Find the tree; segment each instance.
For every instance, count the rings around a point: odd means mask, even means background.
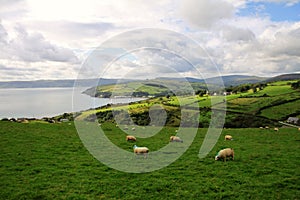
[[[201,97],[206,94],[206,90],[198,90],[198,92],[197,90],[195,94],[200,96]]]
[[[299,89],[300,87],[300,81],[298,81],[293,83],[292,82],[291,87],[294,89]]]

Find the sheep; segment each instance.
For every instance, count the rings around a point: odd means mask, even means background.
[[[179,142],[183,143],[183,141],[180,137],[176,136],[171,136],[170,138],[170,142]]]
[[[300,127],[299,126],[298,131],[300,131]]]
[[[128,135],[127,137],[126,135],[126,141],[136,141],[136,138],[133,136],[132,135]]]
[[[146,158],[149,151],[150,150],[146,147],[139,147],[136,145],[134,145],[133,148],[134,154],[137,155],[141,154],[145,156],[143,157]]]
[[[132,127],[132,131],[135,131],[135,127]]]
[[[226,158],[229,157],[229,158],[231,157],[233,161],[234,159],[234,150],[231,148],[225,148],[227,149],[220,150],[216,156],[215,155],[215,160],[219,160],[221,159],[226,162]]]
[[[274,130],[275,131],[279,131],[279,128],[275,127]]]
[[[265,129],[269,129],[269,126],[265,126]]]
[[[225,140],[233,140],[232,136],[230,135],[225,135]]]

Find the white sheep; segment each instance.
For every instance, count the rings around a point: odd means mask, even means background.
[[[170,138],[170,142],[179,142],[183,143],[183,141],[180,137],[176,136],[171,136]]]
[[[134,153],[135,155],[139,155],[140,154],[144,155],[144,158],[146,158],[149,151],[150,150],[146,147],[139,147],[136,145],[133,146]]]
[[[274,130],[275,131],[279,131],[279,128],[275,127]]]
[[[300,131],[300,128],[298,128],[298,131]]]
[[[233,140],[233,137],[230,135],[225,135],[225,140]]]
[[[132,127],[132,131],[135,131],[135,127]]]
[[[215,160],[219,160],[221,159],[226,162],[226,158],[229,157],[229,158],[231,157],[233,161],[234,159],[234,150],[231,148],[228,148],[220,150],[216,156],[215,155]]]
[[[127,137],[126,135],[126,141],[136,141],[136,138],[133,136],[132,135],[128,135]]]

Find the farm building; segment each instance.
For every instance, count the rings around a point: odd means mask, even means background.
[[[287,119],[287,123],[294,124],[300,124],[300,122],[299,118],[295,117],[290,117]]]

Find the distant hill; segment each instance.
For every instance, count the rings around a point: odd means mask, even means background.
[[[119,96],[127,97],[125,96],[144,97],[150,97],[148,96],[157,97],[171,95],[175,94],[180,95],[190,95],[194,93],[195,89],[206,89],[206,84],[198,82],[190,83],[182,80],[166,79],[154,79],[150,80],[142,80],[115,84],[111,84],[105,85],[102,84],[96,87],[92,87],[82,92],[93,97],[109,98]]]
[[[300,79],[300,73],[295,73],[297,74],[285,74],[273,77],[266,80],[264,81],[269,82],[284,81],[292,80],[296,80]]]
[[[256,83],[264,81],[268,79],[267,77],[250,76],[244,75],[229,75],[227,76],[222,76],[223,82],[225,87],[230,86],[235,86],[243,84],[250,83],[248,84]],[[219,77],[215,77],[213,78],[209,78],[207,79],[207,83],[214,84],[212,83],[217,82],[218,78]]]
[[[47,80],[25,81],[20,81],[0,82],[0,88],[38,88],[61,87],[73,87],[76,81],[76,86],[81,87],[92,87],[98,85],[106,85],[133,82],[140,81],[142,80],[124,79],[108,79],[102,78],[100,79],[82,79],[78,80],[74,79],[60,80]],[[292,80],[300,79],[300,73],[296,74],[285,74],[273,77],[264,77],[241,75],[231,75],[221,76],[225,87],[231,86],[235,86],[249,83],[249,84],[261,82],[268,82]],[[182,78],[176,78],[160,77],[152,80],[157,81],[172,81],[185,82],[187,81],[191,83],[204,83],[212,85],[216,85],[218,83],[219,77],[214,77],[205,79],[201,78],[197,79],[197,78],[188,77]]]
[[[68,79],[70,80],[46,80],[26,81],[16,81],[4,82],[0,82],[0,88],[40,88],[61,87],[73,87],[75,82],[77,87],[90,87],[95,86],[100,84],[103,85],[121,83],[132,81],[134,80],[125,79],[121,80],[115,79],[81,79],[77,80],[73,79]]]
[[[271,77],[260,77],[256,76],[238,75],[228,75],[226,76],[221,76],[223,83],[225,87],[230,86],[237,86],[237,85],[249,83],[250,84],[265,81]],[[157,79],[164,80],[185,81],[187,81],[193,83],[204,83],[214,85],[219,82],[220,77],[215,77],[204,79],[200,79],[188,77],[184,78],[159,78]]]

